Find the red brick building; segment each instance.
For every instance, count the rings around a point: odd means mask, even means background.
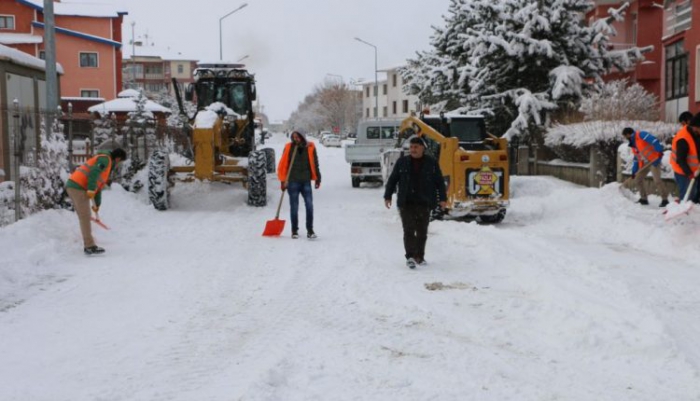
[[[62,3],[56,0],[54,6],[56,33],[56,58],[64,70],[61,83],[61,96],[70,98],[83,97],[115,98],[122,88],[122,29],[123,15],[128,14],[115,6],[102,4],[76,3]],[[43,41],[44,29],[43,0],[1,0],[0,5],[0,43],[40,58],[44,57],[44,45]]]
[[[645,54],[646,60],[625,75],[659,97],[662,119],[675,122],[681,112],[688,110],[694,113],[700,112],[700,0],[635,0],[630,2],[630,6],[625,13],[625,20],[614,24],[618,35],[612,38],[615,48],[644,47],[652,44],[655,50]],[[621,6],[623,1],[596,0],[596,9],[589,14],[589,22],[595,19],[606,17],[608,8]],[[620,78],[619,74],[610,77],[610,79]]]

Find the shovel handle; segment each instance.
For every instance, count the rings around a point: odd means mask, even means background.
[[[290,146],[292,154],[292,156],[285,179],[285,183],[289,183],[288,182],[291,172],[292,167],[296,156],[297,151],[297,147],[296,145],[292,146],[294,147]],[[279,215],[281,210],[281,207],[283,202],[284,194],[287,190],[282,190],[282,195],[281,195],[277,210],[275,219],[279,219]]]

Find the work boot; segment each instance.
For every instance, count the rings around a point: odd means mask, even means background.
[[[314,232],[313,230],[308,230],[307,234],[307,238],[309,239],[313,239],[317,238],[317,236]]]
[[[293,231],[292,234],[292,239],[296,239],[300,236],[299,235],[297,231]]]
[[[665,199],[660,203],[659,207],[664,208],[662,207],[666,207],[669,203],[670,202],[666,199]]]
[[[647,205],[649,204],[648,200],[644,198],[641,198],[636,202],[642,205]]]
[[[95,245],[94,246],[86,247],[84,249],[85,254],[90,255],[101,254],[105,252],[105,249]]]

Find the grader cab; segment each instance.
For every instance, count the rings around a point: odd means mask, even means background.
[[[180,109],[186,121],[185,125],[190,146],[186,154],[191,161],[188,165],[171,167],[167,150],[155,150],[149,161],[149,198],[157,210],[166,210],[170,207],[169,195],[170,189],[175,181],[209,180],[228,183],[241,182],[248,190],[248,204],[252,206],[264,206],[266,202],[266,174],[274,171],[275,161],[274,151],[270,149],[256,150],[256,143],[253,102],[256,98],[255,77],[239,64],[200,64],[194,72],[194,84],[190,84],[185,90],[186,99],[197,103],[197,112],[191,118],[185,114],[177,82],[173,80]]]

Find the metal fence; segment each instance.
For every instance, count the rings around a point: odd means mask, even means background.
[[[121,147],[126,151],[129,159],[136,162],[136,166],[143,166],[155,148],[166,147],[176,151],[184,149],[188,146],[187,135],[183,129],[159,125],[152,121],[148,124],[139,125],[119,122],[114,118],[112,124],[98,132],[93,120],[85,120],[84,115],[77,119],[70,108],[64,112],[59,110],[54,112],[25,107],[16,103],[9,107],[0,110],[0,225],[11,223],[23,217],[22,197],[22,182],[16,177],[26,177],[23,168],[37,167],[41,149],[41,130],[51,122],[55,126],[54,131],[64,133],[67,146],[67,158],[70,172],[101,150],[110,150],[116,147]],[[75,131],[76,126],[86,127],[86,121],[90,130]]]

